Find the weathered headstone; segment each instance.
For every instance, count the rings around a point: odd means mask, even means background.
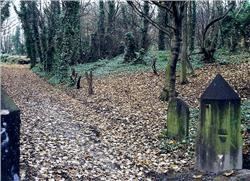
[[[196,152],[196,156],[198,169],[202,170],[202,171],[218,173],[226,170],[237,169],[242,169],[242,138],[240,130],[240,99],[238,95],[230,86],[224,79],[221,75],[218,74],[202,95],[200,105],[200,118],[199,129],[197,137]]]
[[[188,106],[185,102],[178,98],[174,98],[170,100],[168,108],[167,119],[167,136],[174,139],[179,140],[185,139],[188,135],[189,121],[189,114],[190,114]]]
[[[19,177],[19,162],[20,152],[19,147],[20,125],[20,111],[18,108],[7,94],[2,88],[1,90],[1,180],[16,180],[14,181],[20,180]]]

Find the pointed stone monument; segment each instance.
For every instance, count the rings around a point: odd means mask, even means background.
[[[207,172],[211,172],[218,173],[226,170],[237,169],[242,169],[242,143],[240,115],[240,99],[238,95],[230,86],[220,74],[218,74],[202,95],[200,99],[200,116],[199,129],[197,137],[196,150],[196,164],[199,170]]]

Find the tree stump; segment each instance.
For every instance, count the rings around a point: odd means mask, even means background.
[[[76,88],[79,89],[81,88],[80,84],[81,80],[81,76],[79,76],[77,82]]]
[[[88,94],[90,95],[94,94],[93,87],[93,74],[91,70],[90,73],[86,72],[85,75],[87,80],[88,86]]]
[[[174,98],[170,100],[168,108],[167,119],[167,136],[170,138],[172,138],[180,141],[181,140],[185,139],[188,135],[189,121],[189,114],[190,114],[188,105],[185,102],[178,98]]]
[[[196,151],[197,158],[196,163],[199,169],[203,171],[210,172],[218,173],[226,170],[237,169],[242,169],[242,140],[240,124],[240,99],[239,97],[219,73],[201,96],[200,111],[200,119],[198,135],[196,146],[197,146]]]
[[[153,56],[151,65],[154,75],[155,75],[159,76],[157,72],[156,65],[157,58],[155,56],[154,58]]]

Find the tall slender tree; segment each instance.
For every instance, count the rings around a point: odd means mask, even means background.
[[[127,5],[126,4],[122,4],[121,6],[121,10],[123,23],[122,22],[123,27],[125,30],[126,33],[128,31],[129,21],[127,15]]]
[[[1,9],[1,27],[3,23],[10,15],[10,10],[9,12],[10,2],[8,1],[1,1],[1,7],[0,5]]]
[[[80,18],[79,14],[79,10],[80,6],[79,1],[63,1],[63,19],[62,17],[63,32],[62,51],[60,55],[60,60],[58,69],[59,69],[58,73],[60,74],[59,76],[60,82],[67,82],[69,77],[68,74],[69,69],[69,65],[72,65],[76,63],[79,57],[79,44],[78,46],[79,40],[79,18]]]
[[[22,45],[20,39],[20,28],[18,25],[16,28],[15,34],[12,38],[12,40],[14,47],[15,54],[22,54]]]
[[[142,48],[146,51],[148,49],[149,45],[149,39],[148,35],[149,21],[147,20],[148,19],[144,17],[143,20],[142,34],[141,47]],[[143,13],[146,15],[144,16],[149,16],[149,3],[148,1],[144,1],[143,8]]]
[[[167,12],[164,8],[160,7],[158,7],[158,23],[163,26],[166,27],[166,25],[168,22],[168,16]],[[166,34],[160,29],[158,31],[158,50],[164,50],[166,49],[165,42],[166,38]]]
[[[188,4],[186,2],[185,6],[184,11],[183,15],[184,14],[183,20],[182,37],[182,48],[181,52],[182,50],[181,57],[181,66],[180,83],[182,84],[186,84],[188,82],[187,77],[187,69],[188,53],[188,41],[187,32],[188,28],[187,23],[187,8]]]
[[[115,36],[114,34],[115,32],[114,26],[115,16],[115,2],[113,1],[108,1],[108,17],[107,32],[105,36],[105,41],[106,53],[108,57],[112,57],[113,53],[114,53],[113,40]]]
[[[25,44],[28,56],[29,57],[31,61],[30,68],[33,68],[36,64],[37,63],[36,56],[37,52],[36,51],[36,38],[35,40],[33,21],[32,6],[31,1],[21,1],[20,7],[20,11],[17,10],[16,6],[14,6],[14,8],[19,17],[21,21],[23,30],[24,30]]]
[[[59,53],[59,49],[57,49],[56,44],[60,42],[56,41],[56,38],[60,36],[60,29],[59,31],[60,25],[60,12],[61,14],[60,6],[60,2],[51,0],[49,8],[45,11],[48,22],[47,39],[48,42],[47,47],[47,60],[45,66],[45,70],[49,72],[51,72],[53,69],[53,64],[55,67],[57,59],[57,54]]]
[[[112,33],[114,30],[114,26],[115,10],[115,1],[108,1],[108,22],[107,33]]]
[[[104,4],[103,0],[99,0],[99,14],[98,25],[98,29],[99,45],[99,57],[104,57],[105,51],[105,45],[104,41],[105,33],[105,15]]]
[[[189,46],[190,44],[189,49],[190,53],[194,51],[195,35],[196,18],[196,2],[194,1],[190,1],[189,4],[189,15],[188,20],[189,28],[188,32],[189,30]]]
[[[29,10],[31,18],[31,21],[33,32],[31,35],[35,36],[34,37],[36,47],[36,51],[38,56],[40,60],[40,62],[43,62],[43,57],[44,59],[43,52],[41,46],[41,38],[40,36],[38,24],[39,20],[39,11],[37,7],[37,2],[35,1],[30,1],[28,5]]]
[[[155,21],[153,20],[142,12],[135,4],[135,2],[131,1],[127,1],[136,11],[139,14],[145,18],[154,26],[159,29],[160,29],[169,35],[169,34],[171,30],[173,32],[174,40],[172,50],[172,55],[170,60],[168,63],[166,70],[166,78],[165,85],[161,94],[160,99],[163,100],[168,100],[176,96],[175,86],[176,80],[176,67],[180,52],[181,43],[182,25],[184,9],[186,2],[184,1],[174,1],[168,4],[162,4],[159,2],[155,1],[151,1],[151,2],[159,7],[162,7],[168,11],[172,15],[173,19],[173,23],[172,25],[168,24],[166,25],[170,30],[170,31]]]

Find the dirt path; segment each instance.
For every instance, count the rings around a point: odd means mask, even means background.
[[[84,107],[77,101],[66,95],[60,91],[52,87],[32,73],[28,69],[18,68],[5,68],[2,69],[2,82],[3,86],[14,100],[21,110],[21,118],[22,122],[21,129],[21,176],[22,180],[34,180],[38,178],[42,179],[53,178],[56,180],[63,178],[67,180],[77,180],[81,179],[86,180],[97,178],[114,178],[125,177],[122,173],[117,173],[116,168],[118,164],[116,165],[117,160],[113,158],[112,152],[108,152],[109,147],[100,140],[100,132],[96,126],[90,122],[96,119],[93,112],[91,116],[91,111]]]
[[[17,104],[21,110],[21,180],[33,180],[38,179],[45,180],[51,178],[58,180],[88,180],[92,179],[103,180],[126,180],[161,175],[175,171],[183,171],[192,168],[194,164],[194,158],[188,154],[188,150],[171,153],[162,153],[159,147],[159,141],[158,137],[165,124],[166,104],[158,100],[158,94],[162,86],[163,80],[148,73],[135,75],[118,76],[118,77],[111,76],[105,79],[97,79],[94,84],[95,88],[95,95],[91,97],[86,96],[87,87],[83,87],[80,91],[66,89],[66,93],[50,85],[26,68],[21,66],[4,66],[1,71],[2,85]],[[198,76],[190,79],[190,84],[183,86],[176,86],[181,95],[191,106],[198,106],[198,96],[217,72],[222,72],[232,85],[237,86],[242,93],[243,97],[248,75],[246,74],[249,64],[224,67],[215,70],[209,66],[196,72]]]
[[[98,111],[87,106],[81,102],[76,100],[50,85],[26,68],[15,66],[2,67],[2,85],[21,110],[21,178],[24,180],[34,180],[39,178],[43,180],[50,178],[58,180],[63,178],[67,180],[87,180],[96,178],[106,180],[115,180],[119,179],[124,180],[141,177],[145,175],[145,169],[150,170],[150,168],[158,168],[159,162],[168,162],[167,155],[156,156],[157,149],[153,150],[149,149],[144,153],[145,149],[150,148],[152,140],[149,135],[144,135],[147,130],[144,131],[142,125],[135,129],[131,128],[134,123],[129,123],[128,119],[115,119],[107,120],[111,117],[102,115],[105,110],[101,110],[102,114],[97,113]],[[154,159],[156,163],[150,162],[142,162],[146,160],[145,153],[150,160]],[[123,137],[126,131],[131,131],[130,138]],[[133,142],[142,136],[146,137],[134,143]],[[152,164],[149,168],[142,166]],[[162,165],[160,169],[168,169]],[[123,125],[117,128],[117,124]]]

